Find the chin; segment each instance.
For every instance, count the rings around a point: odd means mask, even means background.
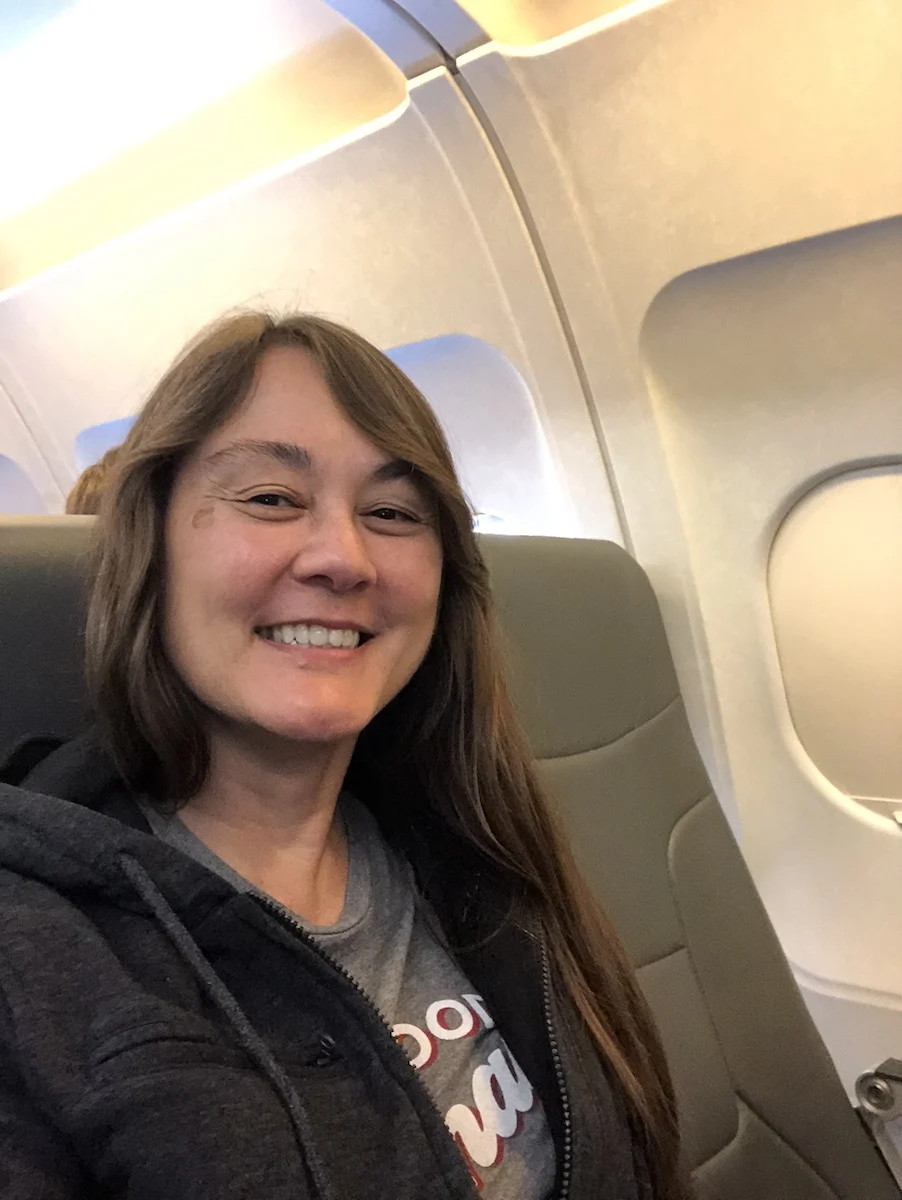
[[[280,739],[300,743],[332,744],[355,739],[372,718],[372,714],[341,712],[328,713],[320,712],[300,714],[288,719],[282,714],[260,722],[261,727]]]

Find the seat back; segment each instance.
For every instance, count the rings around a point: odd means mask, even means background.
[[[587,876],[625,942],[661,1029],[681,1107],[684,1140],[700,1200],[897,1200],[900,1195],[853,1111],[809,1015],[704,770],[691,735],[654,593],[643,571],[622,549],[606,542],[483,536],[507,640],[515,695],[552,798],[561,809]],[[84,712],[81,664],[86,558],[91,518],[0,518],[0,755],[25,735],[74,733]]]
[[[0,761],[22,739],[38,735],[71,736],[78,728],[84,716],[83,635],[88,545],[94,519],[89,517],[0,517]]]
[[[562,811],[584,870],[626,945],[660,1027],[679,1098],[684,1141],[700,1200],[898,1200],[900,1194],[854,1112],[807,1010],[703,767],[690,731],[655,595],[644,572],[627,553],[612,543],[559,539],[484,537],[483,541],[507,638],[515,696],[551,795]]]

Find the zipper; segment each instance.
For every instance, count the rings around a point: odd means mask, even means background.
[[[412,1066],[407,1055],[398,1045],[389,1022],[377,1005],[360,984],[343,965],[326,952],[316,940],[303,926],[278,904],[260,893],[250,893],[258,904],[274,917],[283,927],[287,928],[315,953],[346,982],[351,986],[378,1019],[385,1031],[396,1055],[402,1059],[414,1084],[426,1097],[433,1111],[437,1115],[457,1158],[470,1186],[471,1194],[476,1195],[477,1191],[463,1158],[446,1125],[442,1114],[431,1094],[420,1079],[416,1068]]]
[[[564,1142],[561,1169],[561,1184],[555,1200],[566,1200],[569,1195],[572,1160],[572,1113],[558,1043],[552,1020],[551,1009],[551,979],[547,950],[543,940],[541,947],[543,994],[543,1008],[546,1028],[557,1080],[562,1109],[564,1128]]]

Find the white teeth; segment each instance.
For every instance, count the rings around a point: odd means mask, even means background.
[[[354,629],[328,629],[319,625],[293,624],[280,625],[260,628],[258,632],[262,638],[279,643],[306,646],[338,648],[356,648],[360,641],[360,633]]]

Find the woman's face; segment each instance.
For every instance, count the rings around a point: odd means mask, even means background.
[[[218,717],[217,726],[307,743],[349,743],[412,677],[427,651],[436,623],[442,568],[442,553],[431,504],[401,463],[392,461],[357,431],[334,401],[313,359],[301,349],[280,346],[264,353],[253,390],[241,409],[197,448],[177,475],[166,520],[165,643],[173,664],[191,690]]]

